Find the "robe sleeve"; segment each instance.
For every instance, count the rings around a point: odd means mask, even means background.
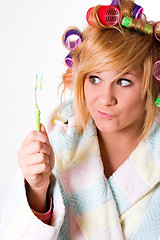
[[[44,223],[50,225],[52,217],[53,209],[52,197],[50,195],[50,205],[49,210],[45,213],[41,213],[37,212],[32,209],[32,211],[38,219],[39,219]]]
[[[18,168],[15,179],[13,181],[3,210],[3,214],[1,218],[0,229],[0,239],[3,240],[15,239],[18,240],[38,240],[42,239],[49,240],[56,240],[64,220],[65,212],[65,208],[62,196],[60,187],[57,179],[55,177],[55,182],[51,179],[49,192],[53,200],[53,208],[51,214],[50,225],[46,224],[37,217],[33,212],[28,203],[26,193],[24,179],[20,168]]]

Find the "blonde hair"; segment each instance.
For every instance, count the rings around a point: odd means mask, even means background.
[[[156,113],[156,107],[154,103],[160,91],[160,83],[153,78],[152,70],[154,62],[160,58],[160,46],[157,42],[152,34],[148,35],[143,33],[143,28],[146,23],[153,27],[155,26],[156,22],[147,22],[145,15],[143,15],[142,19],[134,19],[132,29],[126,28],[122,28],[121,24],[115,27],[107,27],[100,23],[97,17],[97,11],[101,5],[97,5],[94,9],[92,16],[92,21],[94,26],[87,26],[82,34],[83,38],[83,42],[73,51],[72,51],[74,66],[72,74],[72,79],[74,95],[74,111],[77,127],[80,132],[82,132],[88,123],[89,115],[86,106],[84,91],[84,80],[86,75],[91,72],[100,72],[108,69],[117,70],[123,69],[121,75],[133,69],[138,65],[142,67],[143,73],[143,92],[142,97],[146,97],[146,113],[143,131],[143,136],[146,136],[149,132],[154,122]],[[134,1],[130,0],[122,0],[120,4],[120,8],[122,16],[132,17]]]

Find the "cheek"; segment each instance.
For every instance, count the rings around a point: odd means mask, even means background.
[[[145,108],[145,101],[146,103],[145,99],[142,99],[141,96],[141,94],[138,98],[136,95],[131,98],[130,96],[126,101],[125,101],[122,103],[128,113],[134,114],[138,113],[136,114],[144,112]]]
[[[95,97],[93,90],[89,84],[85,83],[84,84],[84,93],[86,104],[86,106],[90,106],[90,103],[91,105],[94,101],[94,95]]]

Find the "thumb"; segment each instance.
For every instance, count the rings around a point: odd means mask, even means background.
[[[48,145],[52,147],[49,140],[48,134],[46,130],[46,129],[42,123],[40,125],[40,132],[46,134],[47,138],[47,141]]]
[[[40,132],[48,134],[47,133],[47,132],[43,124],[41,122],[40,127]]]
[[[47,132],[43,124],[40,124],[40,131],[45,134],[47,135],[47,137],[48,141],[47,139],[48,146],[49,146],[51,150],[50,155],[50,161],[51,159],[50,163],[51,171],[53,169],[55,162],[54,154],[52,146],[49,140]]]

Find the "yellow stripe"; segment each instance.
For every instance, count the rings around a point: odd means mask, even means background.
[[[110,228],[119,224],[119,218],[118,213],[116,209],[115,201],[112,199],[99,206],[95,209],[81,216],[76,219],[78,224],[86,239],[88,239],[89,236],[95,236],[110,229]]]

